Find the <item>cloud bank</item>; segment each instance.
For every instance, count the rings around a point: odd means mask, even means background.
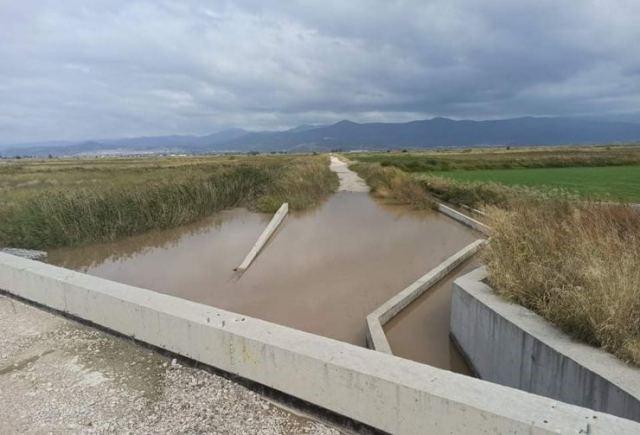
[[[528,115],[547,116],[594,116],[640,118],[640,25],[640,3],[636,0],[582,0],[574,3],[545,0],[512,0],[359,1],[134,1],[22,1],[0,1],[0,143],[54,139],[79,139],[181,133],[202,134],[231,126],[255,129],[275,129],[310,123],[327,123],[346,118],[356,121],[399,121],[436,116],[482,119]]]

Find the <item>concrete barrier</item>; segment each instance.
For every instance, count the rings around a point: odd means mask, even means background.
[[[567,433],[613,434],[638,433],[640,425],[634,422],[555,401],[359,347],[163,294],[110,281],[38,262],[0,253],[0,288],[9,293],[85,320],[158,347],[248,379],[390,433],[406,434],[439,433]]]
[[[486,240],[481,239],[473,242],[461,250],[449,257],[443,262],[413,283],[385,302],[374,311],[368,315],[366,319],[367,329],[367,343],[370,348],[374,350],[391,354],[392,352],[384,331],[383,326],[399,313],[402,310],[449,274],[454,269],[475,254],[486,244]]]
[[[280,224],[284,219],[288,212],[288,203],[283,203],[276,213],[275,213],[270,222],[261,234],[256,242],[241,264],[236,270],[242,272],[246,270],[251,264]]]
[[[45,260],[49,254],[45,251],[36,250],[17,248],[12,248],[6,247],[8,248],[0,248],[0,252],[2,252],[13,255],[29,259],[36,260]]]
[[[452,297],[451,316],[451,334],[477,374],[483,379],[630,419],[640,421],[640,369],[629,366],[605,351],[575,341],[544,319],[522,306],[510,303],[501,298],[483,281],[487,276],[486,268],[479,268],[455,281]]]
[[[467,226],[484,234],[489,234],[490,230],[490,227],[442,203],[438,202],[438,210],[442,213],[459,222]]]

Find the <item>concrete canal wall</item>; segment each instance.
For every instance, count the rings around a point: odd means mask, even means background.
[[[635,420],[640,422],[640,370],[625,364],[607,352],[573,340],[550,323],[524,307],[504,301],[483,281],[487,275],[486,268],[479,268],[455,281],[452,297],[451,316],[451,334],[476,373],[483,379],[592,409]]]
[[[442,203],[438,202],[437,204],[438,208],[438,211],[459,222],[469,227],[486,235],[490,233],[490,227],[477,220],[474,219]]]
[[[634,422],[581,408],[366,349],[159,293],[114,282],[34,261],[0,253],[0,289],[8,293],[101,326],[161,348],[259,383],[387,432],[402,434],[435,433],[563,433],[620,434],[640,431],[640,425]]]
[[[368,347],[374,350],[387,353],[392,354],[391,348],[386,337],[383,326],[401,311],[432,287],[443,279],[453,270],[462,263],[477,253],[486,244],[486,240],[480,239],[470,244],[448,258],[438,266],[392,297],[367,316],[366,320],[367,328],[367,343]]]

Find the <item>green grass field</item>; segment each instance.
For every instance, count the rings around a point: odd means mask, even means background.
[[[438,175],[464,181],[498,182],[507,185],[519,185],[542,189],[555,188],[561,188],[566,189],[588,198],[640,202],[640,165],[632,165],[630,166],[584,167],[550,168],[478,170],[439,171]]]

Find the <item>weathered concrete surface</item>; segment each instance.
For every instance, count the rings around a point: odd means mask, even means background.
[[[486,240],[481,239],[473,242],[448,258],[436,267],[428,272],[413,283],[392,297],[367,316],[367,343],[370,348],[374,350],[391,354],[391,349],[382,327],[403,309],[418,298],[426,291],[445,277],[450,272],[458,266],[476,253],[486,244]]]
[[[274,215],[269,223],[249,252],[241,264],[237,269],[239,271],[244,271],[248,268],[270,238],[287,215],[289,209],[288,207],[288,203],[284,202]]]
[[[640,370],[625,364],[607,352],[573,340],[557,328],[526,308],[508,302],[497,296],[491,288],[482,281],[487,275],[486,268],[479,268],[455,281],[452,298],[451,317],[451,333],[478,375],[483,379],[597,410],[635,420],[640,422]]]
[[[15,248],[1,248],[0,251],[9,254],[29,259],[34,260],[43,260],[47,258],[47,252],[45,251],[27,249]]]
[[[474,229],[485,234],[489,234],[490,230],[490,227],[442,203],[438,203],[438,210],[442,213],[461,223]]]
[[[391,355],[393,354],[378,314],[373,313],[366,316],[366,344],[368,348],[373,350]]]
[[[137,288],[5,254],[0,254],[0,289],[103,326],[125,335],[256,382],[382,430],[399,434],[446,433],[572,433],[610,434],[637,433],[640,427],[637,423],[500,386],[377,352],[143,289]]]
[[[208,224],[152,232],[111,243],[51,251],[49,263],[70,268],[107,279],[172,295],[365,347],[366,335],[365,317],[382,303],[454,253],[478,238],[479,234],[439,213],[428,210],[413,210],[405,206],[375,201],[368,193],[338,192],[313,211],[290,214],[249,269],[240,276],[233,271],[241,262],[271,218],[239,210],[231,210],[207,220]]]
[[[384,325],[384,331],[392,351],[394,355],[429,365],[470,376],[474,374],[450,336],[450,326],[451,296],[454,282],[458,277],[462,276],[475,269],[481,265],[481,259],[477,254],[460,265],[439,282],[403,310],[399,314]]]
[[[127,340],[41,310],[5,296],[0,296],[0,416],[0,433],[248,433],[259,434],[308,433],[339,434],[337,430],[282,409],[253,391],[209,371],[189,366]]]
[[[369,192],[369,188],[365,181],[354,172],[348,168],[348,164],[335,156],[331,155],[330,158],[330,169],[338,175],[340,183],[338,191],[363,192]]]

